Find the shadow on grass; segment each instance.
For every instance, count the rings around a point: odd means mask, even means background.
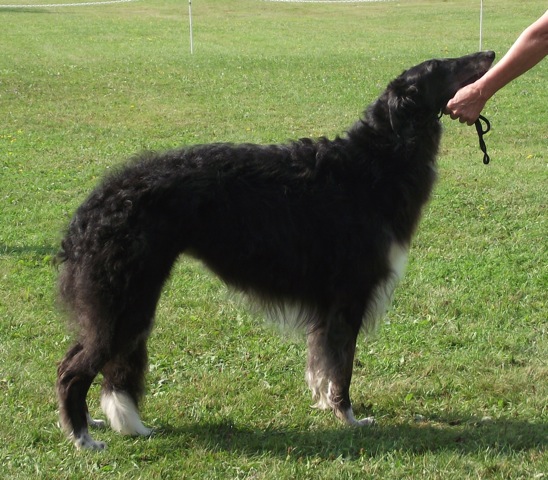
[[[162,428],[157,434],[159,438],[165,437],[171,444],[171,448],[187,448],[192,445],[201,444],[209,450],[233,452],[252,455],[267,453],[285,458],[289,455],[296,458],[303,457],[330,459],[341,457],[353,459],[364,456],[374,457],[393,452],[406,452],[412,454],[422,454],[427,452],[452,451],[465,454],[488,450],[494,453],[507,453],[526,451],[544,451],[548,445],[548,424],[534,424],[523,421],[504,420],[481,423],[468,418],[455,426],[454,421],[444,424],[437,419],[435,425],[424,423],[403,424],[394,426],[384,426],[380,425],[356,429],[342,427],[338,429],[301,431],[297,430],[267,430],[263,431],[236,427],[228,422],[191,425],[186,428]]]
[[[12,245],[0,244],[0,255],[11,256],[18,256],[26,258],[35,258],[40,259],[46,257],[52,257],[58,253],[60,246],[51,246],[47,245],[41,246],[20,246]]]
[[[55,254],[59,251],[59,246],[45,245],[6,245],[0,242],[0,254],[5,255],[35,255],[39,256]]]
[[[46,8],[26,7],[6,7],[0,6],[0,12],[11,13],[16,13],[21,14],[25,13],[27,14],[31,13],[36,14],[48,14],[53,13]]]

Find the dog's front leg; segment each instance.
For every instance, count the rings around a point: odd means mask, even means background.
[[[349,322],[342,314],[333,315],[324,325],[320,325],[310,330],[307,337],[308,349],[308,357],[306,379],[315,401],[314,408],[327,409],[332,409],[336,416],[347,424],[354,426],[362,426],[374,424],[374,420],[371,416],[358,421],[354,416],[349,393],[357,338],[360,326],[359,321],[354,324]]]

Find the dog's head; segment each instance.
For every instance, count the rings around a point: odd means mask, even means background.
[[[491,51],[485,51],[457,58],[439,59],[428,60],[404,72],[389,85],[387,91],[390,122],[395,132],[399,131],[402,126],[402,122],[407,122],[411,119],[419,120],[428,120],[443,110],[449,101],[459,89],[474,82],[488,71],[495,57],[495,53]]]

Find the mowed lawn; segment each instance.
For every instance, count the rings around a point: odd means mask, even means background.
[[[193,1],[194,54],[190,55],[188,2],[171,0],[142,0],[108,5],[0,9],[0,479],[87,479],[92,478],[195,479],[548,479],[548,294],[547,253],[548,65],[546,61],[497,94],[483,111],[493,126],[486,140],[492,163],[484,167],[475,129],[444,118],[445,133],[439,159],[440,179],[412,246],[406,277],[397,290],[387,321],[374,339],[360,339],[351,393],[358,416],[375,415],[377,426],[361,429],[344,428],[330,413],[313,410],[304,379],[306,352],[302,332],[280,332],[251,311],[198,263],[183,258],[177,265],[162,297],[149,347],[148,394],[142,408],[144,422],[156,430],[151,439],[121,437],[108,430],[93,433],[109,444],[105,453],[77,452],[57,427],[56,366],[72,340],[56,298],[56,269],[51,265],[70,215],[103,175],[137,152],[214,141],[275,143],[298,137],[342,134],[391,80],[406,68],[432,57],[459,56],[479,49],[479,0],[352,3],[295,3],[252,0],[197,0]],[[503,55],[521,31],[546,10],[546,1],[499,0],[485,4],[483,46]],[[90,392],[90,411],[99,418],[99,379]],[[3,4],[29,4],[32,0],[9,0]]]

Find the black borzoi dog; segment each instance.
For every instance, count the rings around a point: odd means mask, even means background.
[[[62,424],[78,448],[102,449],[105,445],[90,438],[87,426],[103,424],[90,418],[85,400],[92,381],[101,372],[104,378],[100,403],[113,429],[125,434],[150,434],[139,418],[138,404],[143,392],[147,358],[146,345],[161,290],[177,257],[185,252],[199,259],[229,285],[250,295],[268,310],[283,315],[290,310],[296,311],[307,335],[308,353],[306,379],[319,408],[332,409],[338,418],[352,425],[368,425],[373,419],[355,420],[349,395],[356,342],[360,329],[371,330],[382,316],[404,268],[411,239],[435,181],[435,162],[441,134],[439,114],[458,89],[485,74],[494,58],[494,52],[482,52],[455,59],[429,60],[408,70],[396,78],[341,139],[303,139],[283,145],[211,144],[143,156],[104,180],[77,211],[68,228],[59,257],[64,264],[60,276],[60,292],[80,333],[76,342],[59,365],[57,387]]]

